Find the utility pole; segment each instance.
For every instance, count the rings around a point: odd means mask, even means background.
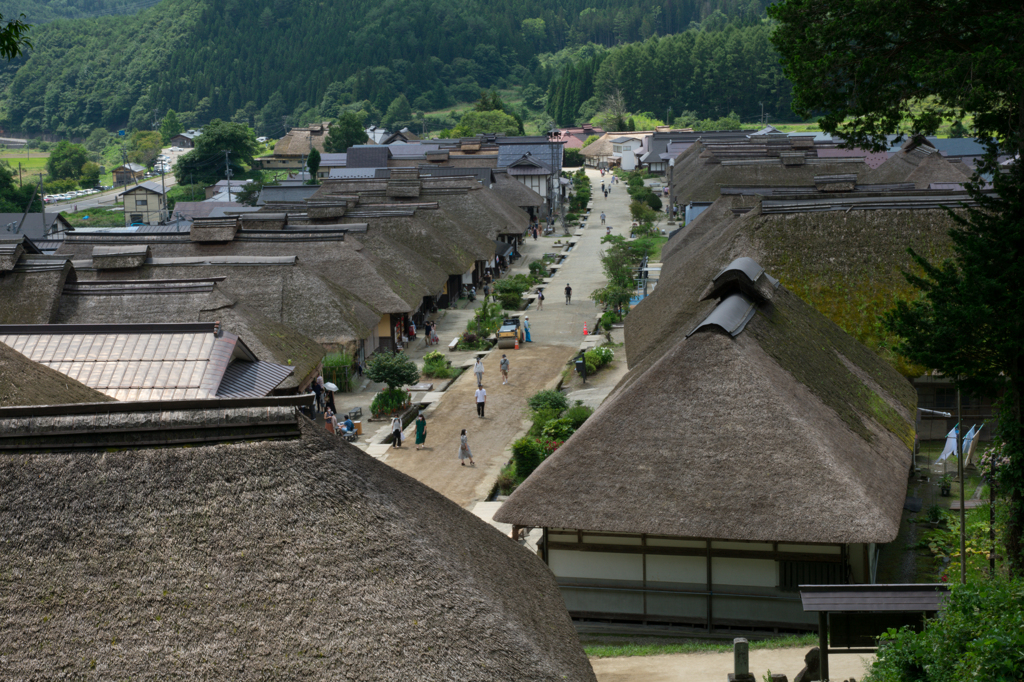
[[[39,196],[41,204],[41,208],[43,228],[44,235],[47,234],[47,227],[45,211],[45,204],[43,192],[43,176],[41,172],[39,175]]]
[[[224,150],[225,155],[226,173],[227,184],[228,198],[229,202],[231,199],[231,188],[230,181],[232,173],[230,166],[229,159],[230,150]]]
[[[166,222],[166,219],[164,217],[164,213],[167,209],[166,189],[165,184],[165,177],[166,171],[161,169],[161,177],[162,199],[164,203],[164,206],[161,210],[161,216],[162,222]],[[170,217],[168,212],[167,218]]]
[[[965,528],[965,488],[963,454],[963,442],[961,398],[961,393],[959,385],[957,385],[957,411],[958,427],[956,435],[957,441],[958,462],[957,467],[960,486],[960,508],[959,512],[960,522],[960,545],[961,583],[966,585],[966,565]]]
[[[19,160],[19,188],[23,187],[22,186],[22,164]]]

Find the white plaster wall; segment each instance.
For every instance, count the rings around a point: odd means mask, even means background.
[[[548,555],[550,568],[556,577],[562,579],[578,578],[589,579],[622,580],[642,581],[643,577],[642,555],[596,552],[578,552],[567,550],[550,550]]]
[[[693,583],[706,585],[707,580],[706,571],[707,561],[705,557],[670,556],[664,555],[647,555],[647,582]]]
[[[768,587],[775,587],[778,583],[778,576],[777,564],[774,560],[721,558],[712,557],[712,577],[713,585],[738,585]]]

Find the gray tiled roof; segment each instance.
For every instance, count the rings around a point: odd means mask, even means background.
[[[561,170],[562,164],[562,143],[547,143],[546,138],[534,137],[505,138],[500,136],[497,140],[499,147],[498,168],[507,167],[528,153],[538,161],[558,174]]]
[[[320,187],[316,185],[272,186],[264,186],[260,193],[260,197],[257,203],[261,205],[268,203],[285,202],[300,202],[310,197],[318,191]]]
[[[390,148],[386,146],[376,145],[359,145],[348,148],[347,155],[346,168],[375,168],[386,167],[391,156]]]

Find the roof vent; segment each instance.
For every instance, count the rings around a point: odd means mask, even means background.
[[[779,285],[779,281],[767,274],[763,267],[750,257],[742,257],[734,260],[717,274],[702,299],[724,298],[735,292],[741,293],[748,298],[758,303],[770,301]]]
[[[239,220],[235,217],[226,217],[222,218],[195,218],[191,226],[190,237],[192,242],[228,242],[233,240],[238,229]]]
[[[741,333],[756,311],[757,304],[742,293],[735,293],[721,301],[709,315],[691,331],[687,334],[687,338],[706,327],[717,327],[734,337]]]

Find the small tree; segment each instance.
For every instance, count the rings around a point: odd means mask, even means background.
[[[159,130],[163,144],[168,144],[173,137],[183,132],[184,128],[179,119],[176,112],[171,108],[165,115],[161,123]]]
[[[81,167],[79,182],[81,187],[86,188],[90,188],[95,186],[99,183],[100,169],[99,165],[93,162],[87,162]]]
[[[317,177],[317,173],[321,163],[321,156],[319,152],[316,148],[312,148],[309,153],[307,159],[307,165],[310,175],[310,184],[318,184]]]
[[[368,138],[361,119],[355,112],[345,111],[338,118],[329,128],[324,144],[325,151],[329,153],[344,153],[352,146],[366,143]]]
[[[402,352],[394,353],[385,351],[373,355],[367,363],[366,376],[374,382],[387,384],[389,390],[393,391],[407,385],[415,384],[419,379],[419,372],[415,363]]]
[[[50,177],[56,179],[69,179],[74,180],[79,177],[82,167],[88,160],[88,152],[84,146],[61,140],[53,149],[46,163],[47,172]]]

